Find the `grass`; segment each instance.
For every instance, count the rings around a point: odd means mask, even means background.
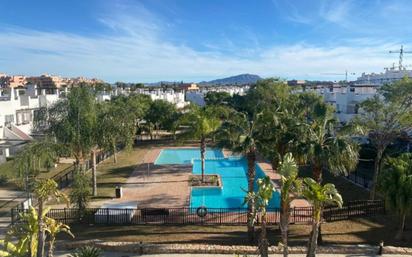
[[[1,188],[8,189],[20,189],[19,186],[18,172],[14,166],[14,160],[10,160],[2,164],[0,164],[0,175],[2,175],[6,177],[8,181],[8,182],[2,185],[0,185]],[[69,164],[63,163],[62,164],[58,164],[57,167],[54,167],[49,170],[45,169],[41,170],[39,175],[36,177],[44,179],[50,178],[61,172],[65,169],[71,166],[73,164]]]
[[[86,230],[83,226],[77,225],[73,225],[72,230],[75,235],[77,240],[98,239],[110,241],[128,241],[152,243],[198,243],[205,244],[238,245],[247,244],[247,231],[246,226],[207,226],[183,225],[179,226],[165,225],[140,225],[118,226],[89,226]],[[358,218],[350,220],[330,222],[322,225],[322,235],[325,244],[366,244],[377,245],[382,239],[386,245],[405,246],[410,246],[412,243],[412,230],[405,231],[406,241],[398,241],[393,238],[396,233],[396,226],[397,222],[395,218],[391,216],[381,216],[372,218]],[[291,245],[305,245],[309,235],[311,227],[309,225],[293,224],[290,227],[289,240]],[[281,241],[279,226],[270,226],[268,235],[271,245],[276,245]]]
[[[112,156],[101,163],[97,167],[98,198],[115,197],[115,187],[125,183],[134,170],[137,164],[143,159],[147,149],[138,148],[134,148],[130,151],[122,151],[117,154],[117,163],[114,163],[114,157]]]

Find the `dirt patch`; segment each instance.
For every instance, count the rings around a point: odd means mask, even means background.
[[[202,182],[202,176],[200,175],[191,175],[189,178],[189,186],[196,187],[220,187],[221,185],[220,179],[218,175],[204,175],[204,182]]]

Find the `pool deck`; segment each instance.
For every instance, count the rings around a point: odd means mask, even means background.
[[[113,199],[106,203],[113,204],[121,204],[125,202],[135,201],[138,208],[173,208],[188,207],[190,200],[190,188],[188,185],[189,177],[192,172],[192,165],[155,165],[154,163],[162,149],[193,148],[194,146],[180,146],[176,147],[155,147],[148,149],[146,154],[142,160],[138,161],[138,165],[123,187],[123,197],[120,199]],[[280,176],[272,170],[271,165],[263,161],[259,161],[258,164],[265,174],[271,178],[275,186],[279,187]],[[301,207],[309,206],[308,202],[299,199],[292,202],[292,206]],[[225,157],[229,156],[233,153],[224,149],[223,153]]]

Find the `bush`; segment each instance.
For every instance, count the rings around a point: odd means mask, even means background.
[[[9,180],[7,176],[3,174],[1,174],[0,177],[0,185],[2,185],[2,186],[8,183]]]
[[[71,257],[97,257],[101,256],[101,249],[98,248],[93,246],[87,246],[80,248],[76,249],[76,251],[69,256]]]
[[[77,208],[82,212],[87,208],[90,198],[92,192],[90,182],[90,178],[84,174],[79,172],[75,175],[74,180],[72,186],[72,190],[70,194],[70,202]]]

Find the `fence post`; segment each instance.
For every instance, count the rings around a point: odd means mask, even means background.
[[[12,208],[11,211],[11,224],[14,225],[14,208]]]
[[[106,208],[106,220],[107,226],[109,223],[109,210],[110,209]]]

